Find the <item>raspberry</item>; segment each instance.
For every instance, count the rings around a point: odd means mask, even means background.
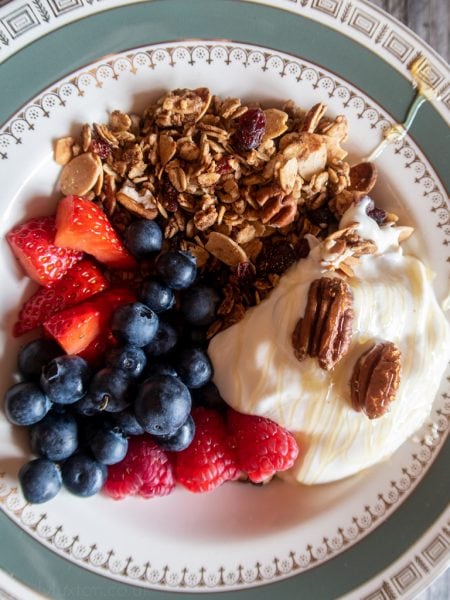
[[[250,480],[255,483],[260,483],[272,477],[275,473],[286,470],[293,466],[294,462],[298,455],[298,446],[292,434],[269,419],[255,416],[245,415],[230,409],[227,415],[227,419],[232,439],[231,444],[234,448],[238,467],[247,473]]]
[[[115,499],[122,499],[129,495],[139,495],[146,498],[168,495],[173,489],[175,485],[173,478],[171,463],[166,453],[148,435],[131,437],[130,436],[127,455],[122,461],[109,467],[107,480],[104,486],[104,491]]]
[[[196,426],[196,431],[193,441],[189,447],[175,455],[175,480],[193,492],[205,492],[213,490],[226,481],[237,479],[240,473],[237,467],[233,453],[228,444],[228,435],[224,420],[218,411],[202,407],[198,407],[191,412]]]

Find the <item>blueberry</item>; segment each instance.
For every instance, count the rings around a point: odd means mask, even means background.
[[[92,496],[101,490],[108,474],[106,466],[100,463],[95,459],[89,455],[84,453],[79,453],[73,455],[64,462],[62,468],[62,479],[65,486],[70,492],[76,495],[84,497]]]
[[[137,420],[133,410],[129,408],[113,415],[114,422],[120,429],[124,435],[129,436],[141,435],[145,433],[144,430]]]
[[[218,304],[220,300],[219,296],[213,288],[203,285],[197,285],[190,288],[183,293],[181,300],[181,311],[185,318],[190,324],[203,326],[210,325],[213,321],[215,317]]]
[[[119,412],[128,406],[129,402],[129,391],[130,381],[125,372],[121,370],[109,367],[105,367],[95,374],[90,384],[88,395],[93,406],[98,408],[99,411],[114,412]]]
[[[193,397],[194,403],[197,405],[205,406],[209,408],[213,408],[218,409],[225,408],[225,404],[223,398],[222,398],[216,385],[210,380],[206,385],[194,390]]]
[[[51,360],[62,354],[62,350],[54,341],[49,339],[39,338],[28,343],[20,349],[18,357],[18,367],[23,376],[28,379],[39,379],[43,365],[44,366]]]
[[[58,461],[66,459],[76,451],[78,446],[78,428],[77,423],[74,417],[68,414],[60,414],[49,412],[43,420],[33,426],[30,431],[31,448],[34,453],[53,461]]]
[[[187,387],[177,378],[170,375],[155,375],[145,380],[138,390],[134,408],[137,419],[146,432],[156,435],[173,435],[183,424],[189,415],[191,408],[191,396]]]
[[[53,462],[44,458],[39,458],[31,461],[22,466],[18,475],[23,494],[28,502],[37,504],[46,502],[55,497],[61,488],[62,482],[60,468]]]
[[[145,305],[139,302],[124,305],[115,310],[112,319],[111,327],[114,334],[119,339],[126,344],[142,347],[148,344],[153,339],[156,334],[158,326],[158,317],[152,310]]]
[[[195,258],[189,253],[181,251],[169,251],[159,255],[156,261],[155,266],[157,273],[170,288],[175,289],[183,289],[187,288],[194,282],[197,273],[196,262]]]
[[[178,374],[176,370],[170,363],[163,361],[158,361],[149,365],[146,370],[145,373],[146,378],[150,377],[154,375],[170,375],[174,377],[178,377]]]
[[[141,219],[133,222],[128,226],[125,232],[124,239],[125,246],[132,254],[138,258],[142,258],[148,255],[161,250],[163,239],[163,235],[161,229],[155,221]]]
[[[31,425],[40,421],[47,413],[51,407],[51,402],[45,394],[37,384],[29,382],[23,382],[15,385],[8,389],[5,395],[5,410],[6,416],[10,422],[16,425]]]
[[[109,367],[122,370],[130,377],[138,377],[143,371],[147,361],[144,351],[142,349],[135,346],[128,345],[121,347],[111,349],[106,355],[105,364]]]
[[[195,423],[190,415],[185,422],[175,434],[171,436],[154,436],[155,440],[162,449],[168,451],[174,451],[178,452],[187,448],[191,443],[195,434]]]
[[[102,404],[98,402],[99,401],[88,394],[76,402],[71,405],[71,408],[75,414],[86,416],[92,416],[98,414],[101,409]]]
[[[211,379],[213,372],[211,363],[206,353],[199,348],[193,347],[189,347],[181,350],[177,357],[177,370],[180,377],[185,384],[190,388],[199,388],[205,385]]]
[[[97,431],[92,438],[90,442],[90,448],[95,458],[101,463],[107,465],[115,464],[121,461],[125,458],[128,448],[128,442],[126,438],[118,427],[111,427],[106,425]]]
[[[89,379],[89,368],[87,362],[79,356],[73,355],[64,355],[53,359],[43,368],[40,380],[41,386],[52,402],[63,404],[71,404],[82,398],[86,391],[86,387]]]
[[[156,335],[150,343],[144,347],[147,356],[152,357],[161,356],[167,354],[174,349],[178,341],[178,334],[175,328],[167,322],[160,320],[158,329]]]
[[[148,280],[143,282],[139,294],[139,299],[152,310],[157,313],[163,312],[172,308],[175,302],[175,296],[172,289],[156,280]]]

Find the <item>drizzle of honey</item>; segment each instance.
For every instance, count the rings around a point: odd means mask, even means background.
[[[369,162],[373,161],[378,158],[388,145],[400,141],[405,137],[412,125],[418,113],[421,106],[427,101],[433,99],[441,99],[437,91],[427,84],[421,75],[421,71],[426,68],[427,62],[426,58],[422,56],[418,56],[409,67],[413,80],[413,85],[417,90],[416,95],[408,111],[405,121],[402,123],[395,123],[384,131],[383,136],[384,139],[379,143],[369,156],[363,160]]]

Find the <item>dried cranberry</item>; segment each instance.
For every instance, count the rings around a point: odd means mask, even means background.
[[[257,258],[256,267],[258,275],[277,274],[281,275],[286,270],[296,261],[296,257],[293,247],[286,241],[280,241],[264,246]]]
[[[178,209],[178,192],[169,180],[170,179],[164,178],[162,186],[161,199],[163,207],[169,212],[176,212]]]
[[[235,272],[235,276],[237,281],[240,286],[247,285],[251,284],[255,278],[255,269],[254,265],[250,262],[242,262],[237,265]]]
[[[90,147],[90,151],[98,155],[100,159],[105,160],[110,155],[111,151],[111,146],[105,141],[99,138],[94,138],[91,142]]]
[[[375,206],[369,210],[370,206],[371,205],[369,205],[366,210],[367,215],[371,218],[376,221],[378,225],[382,225],[385,221],[387,216],[387,214],[384,210],[379,208]]]
[[[327,205],[324,205],[316,209],[308,211],[307,215],[310,221],[314,224],[321,228],[325,228],[331,225],[335,225],[338,221]]]
[[[222,175],[225,174],[229,173],[233,170],[232,169],[229,163],[230,156],[224,156],[216,162],[216,172]]]
[[[259,108],[250,108],[242,115],[241,115],[237,121],[235,133],[231,136],[231,142],[234,148],[238,151],[247,151],[257,147],[260,143],[265,132],[266,120],[264,112]]]

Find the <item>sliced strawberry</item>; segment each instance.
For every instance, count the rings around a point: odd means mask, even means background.
[[[55,242],[56,228],[55,216],[46,216],[44,217],[34,218],[13,228],[6,236],[13,252],[30,278],[43,286],[47,286],[62,278],[73,265],[82,258],[83,254],[79,249],[62,248]]]
[[[78,354],[87,348],[94,340],[102,335],[108,327],[109,321],[114,310],[119,306],[135,300],[135,295],[127,289],[112,289],[99,294],[94,298],[81,303],[77,305],[63,310],[51,316],[43,325],[45,330],[60,344],[67,354]]]
[[[52,315],[70,306],[77,304],[102,291],[108,287],[108,282],[98,267],[90,259],[83,259],[74,265],[64,276],[49,287],[41,287],[25,302],[20,311],[18,321],[14,324],[13,332],[15,336],[19,336],[38,327]]]
[[[78,196],[67,196],[60,201],[57,208],[56,223],[57,232],[56,237],[56,243],[62,247],[82,250],[94,256],[102,263],[114,268],[131,269],[136,268],[136,261],[125,248],[104,212],[95,204],[91,201]]]

